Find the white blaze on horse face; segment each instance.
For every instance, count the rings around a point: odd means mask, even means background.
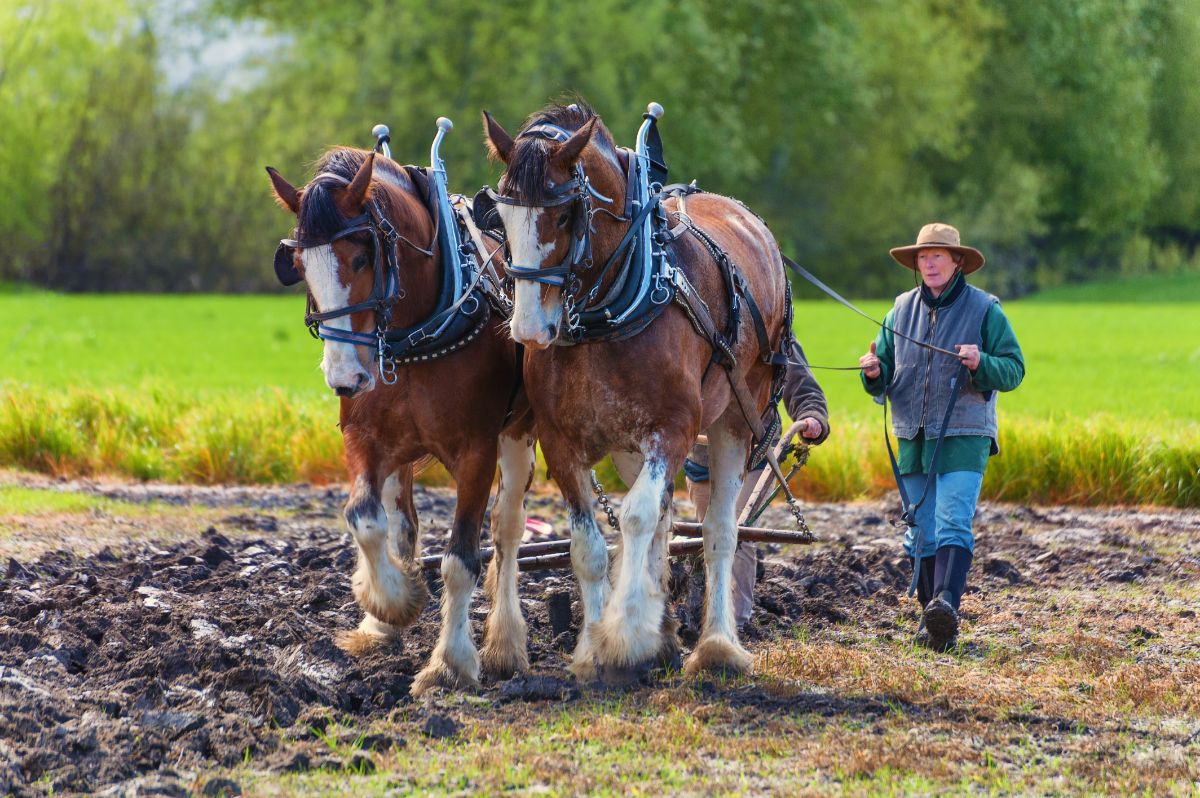
[[[562,312],[560,288],[549,286],[543,291],[543,284],[528,280],[515,280],[514,307],[510,328],[513,340],[536,349],[544,349],[556,339]],[[507,234],[513,261],[517,266],[542,268],[548,265],[544,261],[555,249],[555,241],[541,242],[537,225],[544,209],[496,204]]]
[[[307,283],[319,310],[324,311],[347,307],[350,303],[350,287],[342,284],[339,275],[339,264],[330,244],[304,249],[301,254]],[[374,377],[361,363],[355,345],[325,340],[324,353],[321,365],[328,386],[336,392],[340,389],[347,390],[352,394],[371,390],[374,386]],[[327,327],[348,331],[352,329],[350,316],[346,315],[323,322]]]

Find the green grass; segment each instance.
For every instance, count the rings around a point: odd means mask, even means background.
[[[214,482],[265,482],[336,479],[341,472],[336,400],[325,386],[318,365],[322,349],[302,327],[302,296],[71,296],[48,293],[0,294],[0,376],[0,464],[60,474],[117,473],[145,479]],[[1049,292],[1037,300],[1005,303],[1024,350],[1028,375],[1019,390],[999,397],[1002,455],[991,463],[983,495],[1016,500],[1200,504],[1200,302],[1059,301]],[[882,411],[862,390],[856,372],[817,371],[828,398],[834,437],[813,455],[802,483],[813,498],[844,498],[887,491],[891,481],[882,444]],[[852,366],[874,336],[874,325],[829,300],[798,301],[795,325],[811,364]],[[1195,275],[1159,277],[1156,290],[1164,296],[1194,297]],[[881,319],[890,303],[869,300],[860,306]],[[1110,286],[1095,289],[1111,300],[1121,294]]]
[[[1185,271],[1172,274],[1151,274],[1080,284],[1062,286],[1041,291],[1028,298],[1033,302],[1153,302],[1200,302],[1200,271]]]
[[[328,395],[319,368],[321,349],[303,326],[304,296],[224,296],[66,295],[47,293],[0,295],[0,312],[6,323],[0,333],[0,375],[17,382],[46,387],[86,387],[139,392],[161,387],[188,394],[256,392],[264,388],[280,388],[322,396]],[[337,403],[329,393],[330,407]]]
[[[135,514],[150,514],[161,512],[161,507],[155,503],[139,504],[117,500],[106,497],[71,491],[61,491],[27,488],[14,485],[0,485],[0,506],[7,515],[42,515],[64,513],[93,512]]]

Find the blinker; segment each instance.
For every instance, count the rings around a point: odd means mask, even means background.
[[[481,230],[503,230],[503,223],[497,210],[496,203],[489,194],[488,188],[484,187],[474,196],[471,206],[472,217],[477,227]]]
[[[294,256],[294,248],[281,241],[277,248],[274,258],[274,267],[276,275],[280,283],[285,286],[291,286],[299,282],[303,279],[295,265]]]

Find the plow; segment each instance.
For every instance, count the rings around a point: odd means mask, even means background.
[[[746,506],[742,511],[738,527],[738,542],[759,542],[783,544],[810,544],[816,541],[801,516],[797,514],[799,531],[753,526],[752,525],[784,486],[776,480],[772,490],[773,472],[769,469],[764,469]],[[522,544],[517,550],[518,569],[522,572],[571,568],[570,539],[556,539]],[[672,530],[675,539],[668,544],[669,556],[685,556],[703,551],[702,524],[695,522],[675,521]],[[800,424],[795,422],[780,438],[773,451],[778,462],[784,462],[791,454],[794,463],[786,478],[790,479],[807,463],[809,448],[802,440],[797,444],[791,443],[799,434]],[[421,557],[418,561],[424,570],[437,571],[442,561],[442,556],[438,554]],[[479,550],[481,561],[486,564],[494,557],[495,549],[490,547]],[[614,525],[615,515],[605,506],[611,517],[610,524]],[[606,505],[608,499],[601,491],[602,505]],[[610,556],[618,547],[609,545]]]
[[[524,544],[517,549],[517,563],[520,571],[565,569],[570,567],[570,539],[557,539]],[[762,542],[786,544],[808,544],[814,542],[814,538],[808,533],[761,527],[738,526],[738,542]],[[680,556],[700,552],[703,548],[703,538],[698,536],[701,532],[701,524],[693,522],[676,522],[673,526],[673,532],[678,537],[669,543],[669,555]],[[422,557],[419,562],[425,570],[438,570],[443,557],[439,554]],[[487,563],[494,555],[494,548],[485,548],[480,551],[481,562]],[[610,554],[616,550],[616,546],[608,546]]]

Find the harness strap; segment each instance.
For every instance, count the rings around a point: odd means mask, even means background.
[[[899,332],[877,320],[862,311],[790,258],[782,255],[783,262],[798,275],[837,301],[857,314],[871,321],[878,326],[891,332],[895,335],[905,339],[922,348],[948,355],[958,359],[959,353],[937,347]]]
[[[512,388],[509,394],[503,419],[501,425],[501,429],[506,428],[513,419],[516,399],[524,385],[523,365],[524,347],[521,343],[515,343],[515,374]]]
[[[725,370],[735,400],[756,440],[761,441],[767,436],[761,420],[753,411],[754,402],[744,377],[738,370],[735,356],[716,329],[707,306],[683,273],[677,270],[676,284],[677,288],[676,296],[689,319],[702,337],[711,342],[714,347],[724,346]],[[795,501],[786,483],[786,479],[774,453],[769,448],[765,453],[769,465],[781,483],[790,501]]]

